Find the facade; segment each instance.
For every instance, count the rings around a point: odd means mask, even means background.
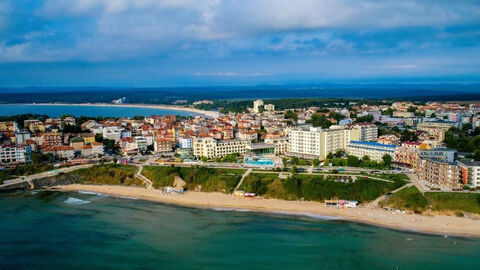
[[[275,145],[273,144],[264,143],[258,142],[260,143],[255,143],[251,144],[246,147],[247,152],[248,152],[256,156],[269,155],[274,155],[275,153]]]
[[[288,131],[288,140],[289,140],[286,154],[289,156],[295,156],[303,158],[316,159],[324,160],[329,153],[334,153],[339,150],[344,150],[350,139],[350,130],[346,129],[324,129],[307,126],[302,126]]]
[[[395,151],[395,155],[394,162],[395,162],[397,166],[401,167],[412,168],[416,167],[417,164],[418,154],[420,150],[421,143],[417,142],[404,142],[401,146],[397,147]]]
[[[223,157],[229,154],[239,153],[244,154],[247,150],[247,146],[251,146],[251,142],[249,141],[234,140],[218,141],[210,137],[206,137],[204,138],[198,138],[194,139],[193,144],[193,152],[194,156],[199,157],[215,158],[219,157]]]
[[[19,145],[27,143],[26,142],[26,141],[31,139],[31,135],[29,131],[25,129],[24,130],[20,130],[16,132],[15,133],[15,143]]]
[[[418,159],[416,168],[415,169],[415,174],[419,180],[424,182],[428,186],[433,189],[450,190],[457,190],[462,188],[459,165],[458,167],[455,163],[446,162],[441,160],[435,159]]]
[[[378,137],[378,128],[375,124],[371,123],[357,123],[359,124],[355,124],[351,125],[350,135],[350,139],[354,141],[376,141]]]
[[[377,142],[382,144],[399,145],[400,143],[400,138],[394,135],[383,135],[377,139]]]
[[[456,162],[458,155],[457,150],[453,149],[443,148],[435,148],[433,149],[420,150],[419,153],[419,158],[430,159],[435,159],[452,163]]]
[[[156,139],[154,143],[154,151],[157,153],[172,152],[173,147],[172,142],[170,139],[162,138],[158,138],[160,139]]]
[[[412,112],[404,111],[394,111],[393,113],[393,117],[406,118],[410,118],[415,116],[416,115]]]
[[[11,144],[13,145],[2,145],[0,149],[0,162],[3,163],[17,164],[21,163],[25,163],[30,161],[31,153],[31,147],[27,145],[15,145]]]
[[[178,142],[179,148],[184,149],[188,149],[192,148],[192,138],[188,137],[180,137],[178,140]]]
[[[288,144],[288,138],[284,137],[279,137],[281,138],[265,138],[265,143],[272,144],[276,145],[275,146],[275,154],[278,155],[282,155],[286,153],[287,152]]]
[[[392,161],[394,159],[396,146],[394,145],[390,145],[382,144],[374,142],[350,141],[346,148],[346,151],[348,155],[356,156],[357,158],[361,159],[365,156],[371,157],[369,158],[378,162],[382,161],[383,156],[386,154],[390,155],[392,157]]]
[[[102,135],[104,139],[108,139],[113,140],[117,143],[120,141],[121,137],[121,128],[120,128],[116,126],[107,126],[109,127],[104,127],[102,130]]]
[[[264,100],[255,100],[253,104],[253,112],[258,114],[259,112],[260,114],[260,108],[262,108],[264,104],[263,101]]]
[[[265,104],[264,107],[265,110],[268,111],[275,111],[275,105],[273,104]]]
[[[148,143],[146,138],[142,136],[136,136],[134,138],[137,144],[138,150],[138,151],[143,152],[147,151]]]
[[[62,137],[60,133],[46,133],[42,135],[42,145],[48,147],[62,146]]]
[[[452,126],[452,124],[451,123],[439,122],[425,122],[417,125],[417,130],[426,132],[437,141],[444,141],[445,137],[445,132],[449,130]]]
[[[257,131],[253,130],[240,130],[236,135],[236,139],[244,141],[245,140],[251,141],[255,141],[258,140],[258,135]]]
[[[461,175],[461,180],[462,184],[467,186],[471,188],[479,188],[480,186],[480,162],[466,160],[462,160],[457,163],[459,167]]]

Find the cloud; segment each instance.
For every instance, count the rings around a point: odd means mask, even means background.
[[[477,1],[397,0],[360,0],[356,1],[338,0],[116,0],[44,0],[34,1],[0,0],[0,63],[49,63],[68,62],[131,66],[136,65],[147,65],[153,70],[162,68],[161,74],[180,74],[197,77],[251,78],[295,72],[329,73],[362,74],[388,71],[398,73],[422,70],[438,71],[434,65],[424,65],[414,59],[421,58],[440,59],[442,55],[448,54],[447,63],[454,63],[456,58],[463,59],[462,70],[473,70],[478,67],[480,40],[480,6]],[[375,65],[367,65],[375,59]],[[361,70],[363,66],[369,66],[365,71]]]

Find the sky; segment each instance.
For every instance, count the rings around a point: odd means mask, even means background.
[[[331,82],[340,83],[409,82],[458,82],[463,83],[480,82],[480,1],[404,0],[354,0],[73,0],[0,0],[0,87],[47,86],[113,86],[133,87],[217,85],[296,84]]]

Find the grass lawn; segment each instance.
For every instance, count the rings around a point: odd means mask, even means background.
[[[151,180],[155,188],[158,188],[172,185],[176,176],[181,177],[186,183],[186,190],[199,190],[207,192],[218,192],[231,193],[240,180],[245,170],[243,169],[220,169],[201,167],[178,167],[156,166],[145,166],[142,172],[142,174]]]
[[[93,166],[89,168],[76,170],[68,173],[69,174],[74,174],[80,176],[84,184],[97,184],[120,185],[127,185],[144,186],[144,182],[135,176],[137,170],[136,166],[129,165],[111,164],[104,165],[99,165]]]
[[[454,193],[434,192],[429,192],[424,194],[433,205],[433,209],[437,211],[451,211],[468,212],[480,214],[480,194],[476,193]]]
[[[386,206],[402,210],[411,210],[417,212],[422,212],[427,209],[428,203],[424,196],[420,192],[415,186],[413,186],[406,188],[402,189],[395,193],[389,198],[383,202],[383,206]]]
[[[253,173],[244,179],[241,188],[248,192],[254,192],[267,198],[273,198],[289,200],[297,200],[301,199],[315,201],[321,201],[334,198],[356,200],[363,202],[371,201],[384,194],[405,184],[404,180],[396,180],[393,182],[385,182],[367,178],[358,180],[354,182],[345,183],[334,180],[339,178],[344,179],[348,179],[348,177],[342,175],[328,176],[300,174],[296,174],[287,179],[280,179],[276,173],[268,174],[257,174]]]

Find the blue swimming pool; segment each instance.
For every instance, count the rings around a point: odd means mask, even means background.
[[[258,158],[260,159],[247,158],[245,161],[245,163],[249,165],[260,166],[273,166],[275,163],[271,160],[267,158]]]

